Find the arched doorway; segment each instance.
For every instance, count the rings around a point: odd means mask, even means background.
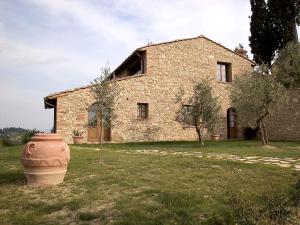
[[[88,120],[87,137],[87,141],[91,143],[96,143],[100,141],[101,122],[100,121],[97,117],[96,108],[94,104],[92,105],[91,105],[88,111]],[[109,126],[108,128],[104,128],[102,129],[103,139],[105,141],[111,141],[111,129]]]
[[[228,139],[237,139],[238,132],[237,131],[237,114],[235,109],[233,108],[229,108],[227,111],[227,129]]]

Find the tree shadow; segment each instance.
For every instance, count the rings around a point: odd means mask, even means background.
[[[7,171],[6,173],[0,173],[0,185],[11,184],[19,185],[23,185],[27,183],[26,182],[25,176],[22,171],[10,171],[12,172]]]

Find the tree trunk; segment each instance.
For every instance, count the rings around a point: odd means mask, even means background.
[[[265,132],[262,124],[262,120],[259,121],[259,126],[261,134],[261,140],[263,145],[266,145],[265,134]]]
[[[100,131],[100,154],[99,163],[102,164],[103,164],[104,161],[103,156],[103,122],[102,117],[100,121],[101,126]]]
[[[201,141],[201,145],[204,146],[204,143],[202,139],[202,136],[200,128],[197,126],[196,127],[196,131],[198,135],[198,139],[200,143]]]
[[[268,135],[266,125],[265,127],[265,123],[262,119],[262,124],[264,132],[264,137],[266,145],[269,145]]]

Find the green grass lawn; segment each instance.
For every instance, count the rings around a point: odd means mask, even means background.
[[[168,155],[138,154],[135,150],[156,150],[165,151],[170,153],[179,152],[225,153],[245,156],[268,156],[272,157],[300,159],[300,142],[274,142],[272,147],[261,147],[260,142],[240,141],[222,141],[220,142],[207,142],[205,147],[201,147],[197,142],[170,142],[148,143],[106,144],[104,156],[105,165],[98,164],[99,151],[95,151],[96,145],[71,146],[71,160],[64,183],[54,187],[29,187],[25,185],[25,180],[20,163],[20,157],[22,146],[10,147],[0,147],[0,224],[126,224],[130,225],[151,224],[155,225],[164,224],[231,224],[226,221],[226,216],[235,214],[233,200],[237,196],[242,200],[241,207],[252,205],[259,207],[271,196],[273,208],[277,207],[293,189],[299,177],[299,173],[292,169],[258,163],[249,164],[231,161],[169,154]],[[252,224],[247,222],[242,224]]]

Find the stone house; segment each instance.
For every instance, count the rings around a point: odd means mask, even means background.
[[[249,59],[241,49],[231,50],[203,36],[185,39],[144,46],[133,51],[114,71],[117,78],[117,83],[122,91],[115,105],[116,119],[116,125],[111,129],[105,129],[104,134],[105,141],[120,142],[151,141],[197,140],[197,135],[193,126],[176,122],[176,112],[179,106],[175,101],[175,97],[181,87],[188,93],[192,91],[194,83],[201,77],[208,77],[211,81],[214,94],[219,96],[221,107],[220,122],[218,126],[218,131],[223,139],[231,139],[242,138],[242,129],[236,124],[236,112],[230,105],[228,93],[228,88],[235,77],[251,70],[255,63]],[[54,130],[65,138],[67,142],[71,143],[73,130],[78,129],[84,132],[84,139],[88,142],[97,142],[99,129],[87,122],[92,121],[95,114],[92,106],[94,102],[89,90],[91,86],[87,86],[50,94],[44,98],[45,108],[54,108]]]

